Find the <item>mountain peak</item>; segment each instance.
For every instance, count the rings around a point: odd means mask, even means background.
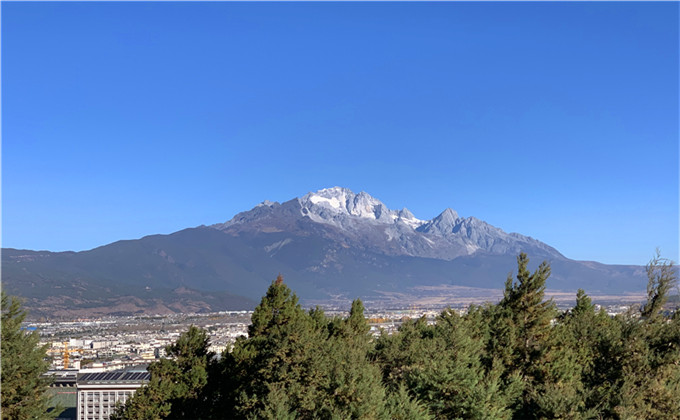
[[[313,192],[308,193],[307,195],[312,196],[332,197],[336,197],[346,195],[355,195],[350,189],[337,186],[335,186],[330,188],[326,188]]]
[[[400,218],[409,219],[414,219],[415,217],[412,212],[405,207],[399,212],[399,216]]]
[[[299,200],[302,205],[317,205],[324,208],[333,209],[337,211],[342,211],[346,206],[348,199],[356,195],[351,190],[340,187],[332,187],[308,193],[301,198]]]
[[[459,217],[458,213],[454,210],[450,208],[446,208],[437,218],[441,219],[439,220],[444,220],[452,222],[459,218]]]
[[[265,200],[262,202],[255,206],[258,207],[271,207],[280,203],[276,202],[273,202],[269,200]]]
[[[456,211],[450,208],[447,208],[440,214],[422,226],[419,230],[423,232],[437,232],[441,234],[448,234],[452,233],[455,226],[459,223],[460,219]]]
[[[397,218],[396,212],[391,211],[380,201],[363,191],[357,194],[346,188],[338,187],[334,187],[308,193],[299,200],[303,213],[316,221],[323,222],[328,222],[343,216],[350,216],[386,222],[390,222]]]

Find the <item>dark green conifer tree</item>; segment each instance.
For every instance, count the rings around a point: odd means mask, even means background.
[[[555,328],[555,345],[569,351],[571,365],[567,365],[566,369],[571,373],[561,385],[562,389],[569,391],[575,400],[570,406],[577,410],[578,416],[588,418],[595,416],[602,412],[603,403],[611,389],[605,379],[607,375],[603,372],[610,361],[602,360],[607,357],[607,350],[616,335],[616,328],[610,318],[603,310],[596,312],[591,300],[582,289],[578,289],[575,306],[561,317]]]
[[[238,418],[253,416],[259,418],[287,415],[303,418],[310,418],[320,409],[319,402],[323,400],[321,393],[328,384],[327,370],[324,364],[324,346],[327,341],[317,323],[299,306],[297,296],[283,283],[283,279],[280,275],[271,285],[252,316],[248,339],[239,340],[235,345],[232,354],[234,366],[232,373],[237,384],[235,391],[234,415]]]
[[[673,262],[660,256],[660,251],[657,249],[655,257],[647,264],[646,269],[648,279],[647,292],[648,296],[647,303],[641,308],[641,317],[653,320],[659,316],[668,298],[668,294],[673,287],[677,285],[678,281],[677,271]]]
[[[435,325],[427,325],[425,318],[404,323],[397,334],[381,336],[376,345],[377,360],[383,368],[384,379],[391,397],[401,392],[401,386],[414,396],[414,403],[424,406],[433,417],[439,419],[460,418],[483,419],[491,418],[498,419],[510,418],[512,412],[507,408],[513,396],[512,392],[502,387],[501,376],[503,366],[496,361],[488,370],[482,361],[485,351],[485,326],[478,324],[477,311],[469,318],[460,316],[451,310],[445,310],[439,317]]]
[[[410,395],[406,387],[403,383],[400,383],[398,388],[395,391],[388,394],[386,406],[387,412],[387,418],[394,420],[433,420],[434,418],[429,412],[426,406]]]
[[[327,365],[329,369],[329,384],[324,394],[331,399],[326,403],[330,410],[331,417],[338,418],[351,418],[376,419],[384,417],[386,413],[384,388],[381,381],[381,373],[379,367],[371,363],[369,359],[369,353],[373,346],[371,342],[370,328],[364,315],[364,305],[358,298],[352,304],[349,316],[338,323],[333,323],[332,332],[328,339],[329,348]]]
[[[521,375],[524,388],[514,407],[516,418],[529,418],[541,409],[537,406],[537,399],[541,391],[541,382],[545,373],[543,367],[546,360],[547,341],[551,331],[551,322],[558,315],[553,300],[544,301],[545,284],[550,274],[550,266],[544,261],[532,275],[528,268],[529,259],[525,253],[521,253],[517,258],[518,266],[517,283],[509,275],[506,281],[504,295],[494,314],[492,337],[490,342],[492,353],[500,355],[505,364],[506,370],[504,374],[507,383],[516,383],[512,378]]]
[[[639,317],[630,316],[618,317],[622,324],[622,341],[619,351],[620,365],[614,370],[620,378],[613,400],[614,412],[622,418],[653,419],[676,419],[680,410],[680,329],[677,316],[670,318],[664,314],[663,309],[668,297],[668,292],[677,284],[678,276],[673,262],[660,257],[658,253],[647,266],[648,284],[648,298],[646,304],[641,308]]]
[[[37,332],[28,332],[22,329],[21,325],[27,314],[21,307],[20,301],[16,298],[7,296],[3,290],[1,297],[1,339],[0,344],[1,374],[1,404],[2,420],[50,419],[55,417],[47,413],[49,401],[46,391],[51,381],[42,376],[49,369],[49,364],[46,360],[46,346],[39,346],[39,336]]]
[[[612,317],[602,311],[595,313],[591,303],[584,293],[579,293],[576,306],[563,320],[564,324],[578,342],[578,356],[582,371],[582,387],[584,406],[583,416],[590,416],[602,418],[669,419],[677,418],[680,407],[680,336],[677,323],[665,316],[662,310],[666,295],[677,276],[670,263],[656,256],[647,268],[649,278],[647,303],[637,312],[632,311]]]
[[[554,324],[549,333],[544,339],[543,344],[544,349],[539,364],[536,369],[537,375],[533,385],[532,406],[532,417],[537,418],[579,419],[592,417],[594,410],[588,410],[585,403],[586,395],[590,391],[584,388],[582,380],[583,371],[592,365],[592,351],[590,347],[592,343],[588,340],[590,331],[586,329],[591,325],[594,314],[592,303],[583,291],[579,290],[577,297],[577,304],[569,316],[562,316],[554,320]],[[579,331],[572,331],[575,327]]]

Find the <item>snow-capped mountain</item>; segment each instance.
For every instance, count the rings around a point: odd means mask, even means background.
[[[462,256],[484,253],[497,255],[524,252],[553,259],[564,258],[557,250],[535,239],[515,233],[507,233],[502,230],[474,217],[462,218],[450,207],[431,220],[420,220],[407,209],[397,210],[390,209],[382,202],[363,191],[357,194],[346,188],[334,187],[310,193],[282,204],[266,201],[249,211],[239,214],[224,224],[212,225],[218,229],[235,235],[244,230],[249,231],[258,230],[267,232],[303,229],[308,230],[312,226],[326,237],[338,240],[347,246],[369,249],[393,256],[399,255],[450,260]]]

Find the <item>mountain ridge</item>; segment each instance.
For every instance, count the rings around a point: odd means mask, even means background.
[[[462,218],[453,209],[448,208],[431,220],[419,220],[407,209],[391,210],[380,201],[363,191],[357,194],[346,188],[334,187],[321,190],[281,203],[267,201],[259,204],[249,211],[239,213],[227,222],[210,226],[223,231],[236,232],[241,222],[259,220],[259,229],[284,229],[276,224],[294,217],[296,213],[317,223],[334,226],[345,231],[345,236],[356,244],[369,242],[374,249],[380,249],[388,255],[406,255],[450,260],[463,255],[470,255],[479,251],[497,254],[527,252],[535,255],[559,258],[565,258],[559,251],[533,238],[516,233],[507,233],[502,230],[474,217]],[[380,237],[375,237],[375,232],[368,232],[366,227],[381,230],[389,242],[399,238],[402,243],[384,247]],[[263,208],[269,209],[270,213],[263,217]]]
[[[589,292],[618,293],[643,290],[646,283],[643,267],[571,261],[549,245],[518,233],[509,233],[473,217],[462,218],[450,208],[429,220],[417,219],[408,209],[392,210],[367,193],[336,187],[311,193],[282,203],[265,201],[223,223],[184,229],[167,235],[150,235],[139,239],[118,241],[89,250],[60,252],[2,249],[2,282],[7,292],[27,298],[27,307],[38,314],[88,312],[100,314],[119,313],[128,301],[136,303],[127,309],[132,313],[191,310],[208,311],[252,307],[277,273],[284,273],[287,282],[303,300],[346,299],[357,297],[377,301],[397,293],[403,296],[423,288],[434,290],[442,286],[501,290],[518,254],[526,251],[534,268],[544,259],[551,264],[554,273],[548,281],[548,288],[573,292],[580,287]]]

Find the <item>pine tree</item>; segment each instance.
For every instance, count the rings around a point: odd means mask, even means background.
[[[328,339],[329,350],[326,364],[329,368],[329,385],[325,391],[326,395],[331,397],[327,403],[333,417],[350,418],[375,419],[380,418],[385,414],[385,392],[381,380],[380,368],[369,361],[369,352],[372,348],[369,325],[364,316],[364,306],[360,299],[355,299],[352,304],[349,316],[330,329],[332,333]]]
[[[577,291],[576,304],[571,310],[563,315],[555,328],[557,337],[556,345],[569,350],[571,365],[567,365],[566,369],[570,374],[567,379],[571,381],[569,390],[573,391],[574,400],[572,407],[577,408],[580,416],[587,418],[600,415],[606,411],[604,402],[608,400],[608,396],[611,391],[611,384],[607,380],[608,376],[607,372],[613,360],[607,360],[612,346],[620,335],[612,319],[602,310],[596,312],[591,300],[581,288]]]
[[[293,414],[299,418],[311,418],[316,411],[320,409],[321,391],[328,386],[327,368],[324,364],[326,338],[313,319],[299,306],[297,296],[283,283],[283,279],[280,275],[271,285],[252,315],[252,323],[249,327],[249,337],[236,343],[232,352],[233,362],[232,372],[235,376],[235,416],[241,418],[252,416],[263,418],[279,415],[284,412]]]
[[[583,365],[583,388],[592,392],[585,392],[585,404],[588,411],[601,418],[676,419],[680,409],[680,320],[675,316],[670,320],[662,311],[668,290],[678,279],[671,261],[661,259],[658,254],[647,267],[649,280],[647,301],[638,312],[633,311],[610,318],[602,311],[594,315],[591,310],[577,310],[588,305],[578,303],[566,321],[575,335],[580,338],[580,345],[584,352],[592,357],[592,362]]]
[[[668,299],[668,293],[673,287],[677,285],[678,280],[677,271],[674,267],[673,261],[661,257],[658,248],[655,257],[650,261],[646,267],[648,282],[647,288],[648,298],[647,302],[641,310],[641,317],[653,319],[659,316],[660,312]]]
[[[46,360],[46,346],[39,346],[39,336],[36,331],[29,333],[22,329],[21,325],[27,314],[21,307],[20,301],[14,297],[8,297],[3,291],[1,297],[1,339],[0,343],[1,373],[1,399],[2,419],[22,420],[27,419],[49,419],[54,418],[47,413],[49,402],[46,392],[50,380],[42,376],[49,369],[49,364]]]
[[[524,390],[515,408],[515,416],[521,418],[531,418],[531,415],[539,410],[535,403],[540,392],[548,340],[551,329],[551,321],[558,315],[553,300],[544,301],[545,284],[550,274],[550,266],[545,262],[541,263],[537,270],[532,274],[528,268],[529,259],[525,253],[521,253],[517,259],[518,265],[517,282],[513,282],[512,277],[507,277],[503,299],[498,304],[497,316],[494,322],[504,335],[494,337],[496,341],[492,343],[492,351],[505,355],[506,369],[505,378],[512,377],[515,373],[523,376]]]
[[[657,419],[675,419],[680,411],[680,323],[677,314],[670,320],[662,311],[670,290],[679,280],[673,261],[661,258],[657,249],[657,253],[647,266],[648,284],[648,298],[646,303],[640,310],[640,317],[621,317],[623,338],[620,350],[619,385],[615,399],[614,412],[622,418]]]
[[[512,414],[508,407],[517,393],[504,388],[501,379],[502,365],[495,361],[488,370],[483,361],[485,350],[485,326],[479,324],[480,319],[476,310],[470,318],[459,316],[451,310],[446,310],[438,317],[436,325],[428,325],[425,318],[403,323],[397,334],[380,336],[376,346],[376,356],[383,369],[383,377],[388,389],[390,402],[404,388],[413,396],[415,404],[424,406],[433,417],[439,419],[460,418],[483,419],[508,419]]]
[[[248,338],[237,341],[232,352],[229,371],[237,384],[233,392],[234,418],[261,418],[340,419],[351,418],[376,419],[385,417],[385,396],[378,367],[372,364],[367,355],[371,348],[369,328],[363,314],[363,304],[358,300],[354,301],[348,318],[328,319],[318,307],[308,312],[303,311],[294,295],[279,276],[271,285],[253,314]]]
[[[397,389],[388,395],[386,408],[387,410],[388,418],[392,420],[431,420],[435,418],[427,411],[427,407],[409,394],[406,386],[402,383],[400,383]]]
[[[593,326],[594,316],[594,308],[589,297],[580,289],[577,294],[577,302],[570,314],[556,318],[555,323],[543,342],[543,352],[540,361],[535,370],[538,380],[534,381],[531,398],[532,405],[531,412],[534,418],[549,418],[572,419],[591,418],[596,410],[587,408],[585,401],[591,390],[584,388],[582,380],[584,371],[592,366],[592,342],[590,330]]]
[[[530,260],[524,252],[517,257],[518,265],[517,282],[513,282],[510,275],[506,282],[504,296],[499,304],[501,308],[510,310],[510,315],[517,329],[516,361],[520,367],[529,369],[540,353],[542,341],[550,331],[550,323],[557,313],[553,300],[544,301],[545,283],[550,274],[550,266],[544,261],[532,275],[527,267]]]

